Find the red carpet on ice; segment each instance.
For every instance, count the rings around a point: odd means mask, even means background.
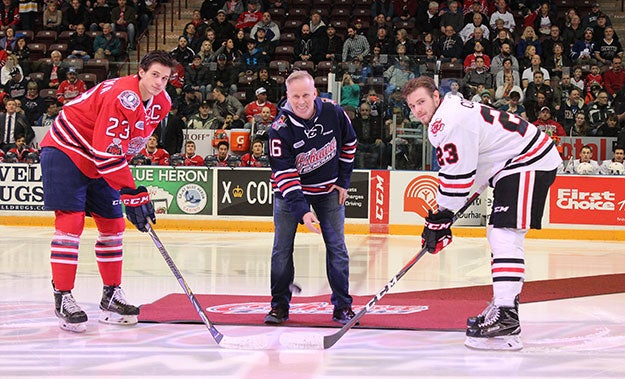
[[[477,314],[483,310],[492,296],[491,285],[398,293],[390,293],[381,299],[372,310],[361,319],[360,328],[448,330],[464,330],[466,326],[466,318]],[[625,273],[575,278],[526,282],[520,299],[521,303],[544,301],[625,292]],[[199,302],[206,309],[209,319],[216,324],[243,325],[262,325],[264,316],[269,310],[270,296],[212,295],[196,295]],[[139,322],[174,323],[202,323],[200,318],[185,294],[170,294],[152,303],[142,305]],[[341,326],[331,321],[332,307],[329,295],[309,297],[294,296],[291,303],[290,320],[283,325],[288,326],[316,327]],[[357,313],[374,295],[354,296],[354,309]]]

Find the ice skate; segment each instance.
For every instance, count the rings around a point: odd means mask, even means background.
[[[104,286],[102,299],[100,303],[100,308],[102,311],[99,322],[118,325],[135,325],[138,321],[137,316],[140,312],[139,308],[129,304],[126,299],[122,289],[118,286]]]
[[[518,301],[515,301],[515,307],[498,307],[491,303],[479,316],[468,319],[467,324],[472,323],[467,327],[465,345],[468,347],[480,350],[519,350],[523,348],[519,335],[521,331],[518,314]]]
[[[88,318],[86,314],[77,304],[70,291],[62,291],[54,290],[55,306],[55,313],[59,320],[59,325],[61,329],[77,333],[81,333],[86,331],[86,325]]]

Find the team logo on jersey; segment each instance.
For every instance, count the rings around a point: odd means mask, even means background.
[[[404,191],[404,212],[413,212],[424,218],[428,216],[428,211],[433,210],[434,211],[438,209],[436,198],[438,187],[438,181],[436,177],[424,175],[413,179],[406,187]]]
[[[126,90],[121,93],[118,97],[122,106],[127,109],[134,111],[137,109],[141,102],[139,98],[135,92],[128,90]]]
[[[273,130],[278,130],[283,127],[286,127],[286,117],[285,115],[281,115],[280,117],[273,122],[271,126]]]
[[[435,120],[430,124],[430,130],[433,134],[437,134],[438,132],[443,130],[444,126],[445,126],[441,119],[440,118]]]
[[[105,151],[110,154],[115,155],[122,155],[123,153],[122,147],[121,144],[121,140],[117,138],[114,138],[109,146],[107,147]]]
[[[129,141],[128,150],[127,154],[131,155],[135,155],[139,153],[143,147],[147,144],[149,137],[142,137],[138,136],[133,138]]]
[[[144,127],[145,125],[143,121],[138,121],[137,123],[136,121],[135,128],[139,130],[144,130]]]
[[[298,154],[295,159],[295,165],[299,174],[303,174],[311,172],[322,166],[333,159],[337,154],[337,143],[336,138],[332,138],[332,140],[318,150],[314,148],[308,151]]]
[[[307,137],[307,138],[311,139],[317,136],[318,135],[322,135],[324,130],[323,125],[321,124],[314,124],[311,128],[307,129],[304,129],[304,132]]]

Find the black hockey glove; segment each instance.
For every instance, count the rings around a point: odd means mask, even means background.
[[[424,228],[422,234],[422,247],[427,249],[428,252],[435,255],[452,242],[452,233],[450,229],[453,221],[454,213],[449,210],[445,210],[434,213],[430,210],[425,220]]]
[[[126,188],[121,189],[120,193],[122,202],[125,206],[127,219],[137,227],[137,229],[143,232],[147,232],[146,224],[150,221],[156,223],[155,211],[146,188],[144,186],[140,186],[136,189]]]

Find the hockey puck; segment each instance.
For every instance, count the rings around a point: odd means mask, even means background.
[[[291,283],[289,286],[289,290],[294,294],[298,294],[301,293],[302,289],[299,285],[295,283]]]

